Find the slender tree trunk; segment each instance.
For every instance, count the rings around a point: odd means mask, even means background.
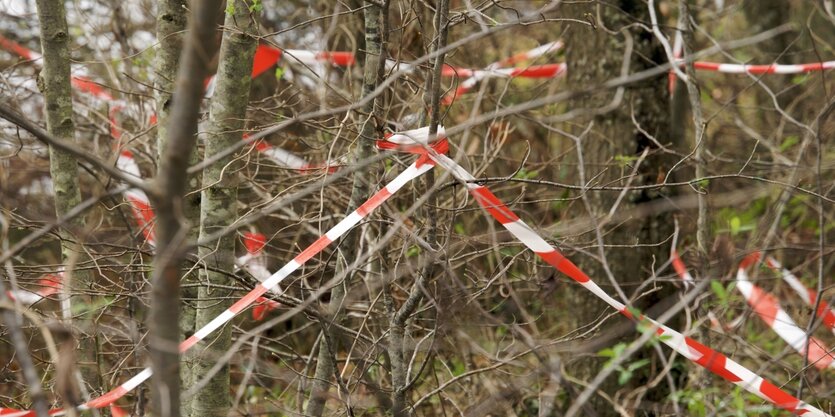
[[[157,142],[158,160],[160,160],[168,137],[167,124],[173,101],[174,84],[177,73],[187,21],[187,4],[185,0],[161,0],[158,4],[157,27],[157,37],[159,45],[154,63],[157,128]],[[188,338],[195,330],[195,310],[194,305],[197,295],[195,287],[185,287],[182,292],[180,327],[182,340]],[[189,178],[188,190],[193,192],[186,196],[183,211],[186,220],[193,225],[199,223],[200,194],[194,191],[199,189],[199,176],[195,175]],[[191,352],[184,354],[181,363],[181,382],[183,386],[191,386]],[[186,275],[183,280],[186,283],[197,283],[197,273],[193,272]],[[182,403],[182,416],[191,417],[190,402]],[[197,162],[197,151],[195,147],[189,160],[189,166]],[[190,228],[189,241],[196,240],[198,228]]]
[[[410,416],[408,400],[408,353],[406,345],[407,330],[407,322],[420,304],[427,283],[434,274],[437,254],[430,253],[426,255],[433,258],[422,271],[420,275],[413,285],[408,297],[398,311],[394,311],[391,293],[386,288],[386,304],[390,316],[388,353],[391,366],[393,416]],[[425,83],[424,100],[427,109],[422,116],[420,125],[424,126],[428,117],[430,136],[437,134],[440,119],[441,77],[445,54],[440,54],[433,62]],[[432,43],[432,53],[446,47],[449,19],[449,0],[440,0],[437,5],[435,20],[436,35]],[[427,203],[425,214],[429,223],[428,242],[437,245],[437,205],[434,195]],[[424,192],[428,192],[434,183],[434,173],[430,170],[426,175]]]
[[[666,75],[627,86],[621,103],[613,102],[615,95],[607,91],[574,100],[570,105],[573,109],[584,108],[599,114],[572,121],[573,134],[580,135],[591,122],[593,127],[580,138],[585,180],[594,179],[594,184],[627,185],[623,178],[631,173],[635,164],[644,151],[649,152],[631,182],[633,186],[658,183],[673,163],[657,149],[649,134],[663,144],[670,142],[668,96]],[[598,85],[621,74],[625,52],[631,40],[632,53],[629,57],[629,74],[669,62],[660,44],[651,32],[635,24],[636,21],[650,23],[647,2],[639,0],[619,0],[567,7],[572,16],[601,17],[594,28],[581,25],[572,26],[566,35],[566,44],[573,46],[566,51],[569,84],[581,88]],[[596,248],[590,252],[608,259],[608,272],[597,260],[585,260],[582,265],[602,287],[611,293],[618,293],[607,276],[609,270],[619,284],[634,284],[652,276],[652,267],[669,256],[669,245],[658,245],[672,234],[672,223],[667,217],[653,215],[620,225],[603,224],[600,235],[587,237],[595,242],[605,237],[605,244],[634,247]],[[570,310],[577,313],[569,316],[572,329],[598,320],[603,307],[597,298],[578,286],[571,286],[567,298]],[[590,214],[602,220],[618,198],[618,193],[598,193],[590,194]],[[596,374],[602,364],[602,360],[592,357],[575,359],[568,372],[586,380]],[[620,210],[664,197],[660,191],[643,191],[628,192],[621,203]],[[601,416],[617,415],[612,406],[596,395],[591,401],[593,409]],[[640,386],[648,381],[648,375],[638,371],[629,382],[630,386]],[[621,388],[613,376],[600,389],[609,394]],[[645,308],[664,296],[660,294],[641,300],[635,307]],[[644,399],[664,402],[664,393],[650,392]],[[629,297],[634,287],[620,287]]]
[[[348,285],[353,279],[355,273],[351,273],[331,291],[331,296],[325,315],[330,320],[322,322],[324,336],[320,345],[309,399],[306,409],[306,415],[316,417],[322,415],[328,395],[331,377],[336,371],[335,357],[338,347],[334,329],[328,322],[340,322],[342,315],[342,309]],[[364,78],[362,96],[366,97],[376,88],[383,76],[385,57],[384,35],[381,31],[381,19],[387,19],[388,9],[387,4],[383,8],[376,2],[366,1],[364,13],[365,31]],[[363,117],[360,137],[353,156],[355,162],[370,157],[374,151],[374,141],[377,137],[376,119],[380,120],[382,98],[378,97],[365,105],[362,110]],[[354,174],[350,199],[346,212],[352,211],[369,197],[371,180],[374,176],[373,169],[358,171]],[[337,274],[341,273],[346,265],[350,264],[356,256],[361,237],[359,231],[355,230],[346,235],[343,242],[339,244],[340,252],[337,261]]]
[[[152,297],[149,328],[151,365],[154,373],[151,387],[152,399],[151,403],[152,411],[156,416],[180,417],[180,383],[178,343],[180,338],[180,328],[179,321],[181,264],[185,255],[183,248],[187,240],[189,226],[184,221],[184,200],[188,179],[186,172],[190,155],[195,145],[199,110],[204,88],[203,81],[207,75],[208,62],[214,55],[216,47],[215,36],[221,5],[220,0],[207,0],[192,3],[192,13],[177,79],[172,110],[167,124],[168,138],[160,159],[159,173],[156,179],[157,190],[149,195],[157,215],[157,233],[158,253],[154,261]]]
[[[253,60],[256,44],[257,29],[247,3],[242,0],[237,0],[228,7],[221,46],[215,93],[211,101],[205,152],[206,159],[230,147],[241,141],[249,98]],[[228,365],[211,377],[208,373],[218,359],[231,345],[231,325],[227,325],[206,339],[204,348],[194,354],[192,382],[196,384],[205,378],[211,378],[195,396],[190,406],[194,416],[227,416],[231,407],[229,370]],[[231,290],[212,288],[212,284],[231,286],[229,275],[234,269],[236,239],[234,233],[221,237],[214,245],[198,247],[198,258],[214,269],[201,269],[201,282],[210,286],[199,286],[195,327],[201,328],[229,307],[233,299]],[[201,239],[229,226],[237,219],[237,164],[233,160],[233,156],[229,156],[204,169],[202,182],[208,186],[203,189],[201,198],[200,235]]]
[[[38,80],[39,87],[44,95],[46,107],[47,131],[54,137],[73,143],[75,139],[71,86],[71,76],[68,27],[64,2],[60,0],[37,0],[43,55],[43,69]],[[62,217],[81,202],[77,162],[73,156],[50,146],[50,172],[53,182],[56,217]],[[82,313],[74,325],[78,330],[79,366],[83,381],[95,390],[101,389],[97,359],[97,346],[93,321]],[[58,232],[61,239],[62,262],[66,265],[84,266],[85,255],[79,238],[84,234],[85,221],[83,216],[78,216]],[[90,305],[93,281],[88,271],[76,268],[72,271],[71,304],[73,311],[87,311]]]

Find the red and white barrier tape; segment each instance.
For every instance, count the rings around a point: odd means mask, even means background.
[[[328,173],[335,173],[341,166],[335,163],[317,164],[312,164],[290,152],[278,147],[272,145],[263,140],[260,140],[254,143],[254,148],[260,153],[272,161],[281,168],[296,170],[300,173],[307,173],[324,171]],[[244,135],[245,140],[248,135]]]
[[[683,37],[681,31],[677,30],[675,34],[673,46],[673,54],[674,58],[679,59],[683,56]],[[677,80],[677,77],[674,70],[670,70],[668,74],[668,89],[671,96],[674,92]]]
[[[780,305],[776,297],[751,282],[748,277],[746,270],[751,266],[757,264],[760,258],[760,253],[756,252],[746,257],[740,264],[737,273],[736,286],[757,315],[789,345],[802,355],[806,355],[808,348],[808,361],[820,369],[831,367],[835,370],[835,359],[823,342],[814,337],[807,336],[806,332],[798,326]]]
[[[522,62],[536,59],[546,54],[556,52],[560,50],[565,46],[562,40],[549,42],[524,52],[516,54],[512,56],[491,64],[495,68],[508,67]]]
[[[129,204],[136,223],[145,238],[145,241],[152,247],[156,246],[154,227],[154,213],[149,199],[143,190],[135,189],[129,189],[124,193],[125,197]],[[119,155],[117,162],[117,168],[124,172],[137,178],[142,179],[140,170],[133,157],[133,155],[130,151],[124,150]]]
[[[63,273],[59,273],[55,274],[47,274],[36,283],[41,288],[34,292],[22,289],[16,290],[9,290],[6,292],[8,297],[19,302],[24,305],[30,306],[42,300],[60,292],[61,287],[63,280]]]
[[[526,67],[477,70],[472,70],[460,68],[452,68],[450,71],[458,72],[461,76],[469,76],[469,78],[461,82],[461,83],[453,94],[445,96],[442,100],[442,104],[447,105],[451,104],[456,98],[470,91],[476,86],[478,82],[487,78],[554,78],[565,74],[567,66],[563,63],[551,64],[535,65]]]
[[[547,263],[574,280],[625,316],[636,321],[652,323],[660,340],[683,356],[719,376],[779,407],[799,415],[818,416],[831,416],[819,409],[802,401],[722,354],[680,333],[645,316],[635,317],[625,305],[611,297],[574,264],[541,237],[506,206],[485,186],[475,183],[476,178],[447,156],[428,151],[428,157],[447,170],[459,181],[465,182],[469,191],[480,205],[515,237]],[[424,137],[412,142],[416,144],[425,143],[429,138]],[[406,141],[410,136],[394,135],[400,141]]]
[[[251,76],[254,78],[271,68],[274,65],[285,55],[305,65],[314,66],[325,63],[337,66],[345,67],[354,65],[355,61],[354,54],[350,52],[334,51],[319,51],[297,50],[292,49],[284,50],[264,44],[259,44],[255,51]],[[211,76],[206,82],[206,97],[212,97],[214,89],[215,76]]]
[[[275,273],[237,301],[229,308],[180,344],[179,348],[180,352],[185,352],[250,306],[257,302],[268,290],[277,286],[287,277],[328,246],[347,232],[404,186],[433,168],[435,164],[422,156],[355,210],[344,218]],[[111,391],[97,398],[91,400],[77,407],[80,410],[107,407],[151,377],[152,373],[151,368],[147,368]],[[34,411],[0,408],[0,415],[15,417],[34,416]],[[52,409],[49,415],[64,415],[65,409]]]
[[[835,61],[829,61],[814,63],[790,65],[773,64],[765,65],[731,64],[697,61],[694,64],[695,69],[700,70],[713,71],[723,73],[744,74],[742,73],[759,74],[794,74],[835,69]]]
[[[128,108],[129,104],[122,100],[115,99],[105,88],[91,80],[80,76],[73,76],[72,85],[78,91],[110,103],[109,119],[111,136],[115,139],[121,138],[122,131],[117,120],[118,115]],[[318,171],[324,169],[331,173],[336,171],[338,167],[330,164],[323,166],[309,163],[287,151],[273,146],[261,140],[256,148],[281,167],[297,170],[301,172]],[[256,77],[270,68],[281,58],[283,52],[279,49],[261,43],[256,50],[253,62],[252,78]],[[316,52],[293,50],[286,51],[313,62],[330,62],[336,65],[353,65],[353,54],[346,52]],[[40,59],[41,55],[22,46],[0,35],[0,47],[21,57],[33,61]],[[149,230],[147,220],[139,220],[145,215],[136,215],[137,211],[141,213],[146,213],[146,208],[133,209],[139,225],[143,231]],[[150,207],[147,197],[137,196],[129,201],[143,207]],[[214,85],[214,77],[210,77],[206,82],[207,96],[211,96]],[[146,238],[153,247],[153,238],[146,233]],[[156,124],[156,116],[151,115],[151,124]]]
[[[746,390],[782,408],[799,415],[830,416],[822,411],[798,399],[721,354],[645,316],[635,317],[624,305],[607,294],[575,265],[540,236],[509,209],[486,187],[474,183],[475,178],[453,160],[430,149],[427,154],[423,156],[387,185],[282,268],[189,338],[181,343],[180,350],[184,352],[258,300],[270,288],[275,286],[306,262],[358,223],[370,212],[410,181],[426,172],[437,164],[450,171],[455,178],[466,183],[469,191],[480,205],[522,243],[543,259],[547,263],[576,281],[599,298],[627,317],[637,321],[646,321],[655,326],[661,341],[685,357]],[[715,70],[722,72],[777,73],[794,73],[835,68],[835,62],[803,65],[736,66],[732,64],[716,64]],[[79,410],[106,407],[152,376],[149,367],[115,389],[78,407]],[[390,137],[389,142],[421,146],[429,139],[424,136],[423,141],[410,135],[399,134]],[[0,415],[23,416],[34,415],[32,411],[0,409]],[[60,415],[64,413],[64,409],[51,410],[50,415]],[[696,65],[700,69],[712,69],[710,65]]]
[[[671,260],[672,265],[679,276],[686,286],[690,286],[694,285],[695,281],[692,276],[688,271],[685,265],[678,254],[677,250],[673,249]]]
[[[442,98],[442,104],[449,105],[458,97],[470,91],[480,81],[489,77],[517,77],[522,76],[544,78],[550,78],[563,74],[567,66],[563,64],[551,64],[521,68],[512,68],[499,72],[497,70],[514,65],[521,62],[538,58],[546,54],[560,50],[564,46],[562,40],[550,42],[530,50],[490,64],[483,70],[477,71],[447,66],[443,67],[442,76],[468,76],[469,78],[463,80],[452,95],[448,95]]]
[[[817,307],[816,314],[821,319],[823,324],[835,333],[835,310],[825,302],[822,299],[818,307],[818,295],[816,291],[806,287],[793,273],[787,269],[783,268],[781,264],[771,256],[767,256],[765,260],[766,265],[773,269],[780,271],[783,279],[801,298],[807,305],[813,308]]]
[[[684,282],[685,288],[689,288],[695,285],[695,281],[678,254],[677,250],[674,249],[671,256],[671,262],[680,279]],[[722,333],[731,331],[737,327],[742,323],[744,316],[740,316],[727,324],[722,324],[716,315],[713,311],[708,311],[707,315],[711,328]]]
[[[263,249],[266,243],[266,238],[263,234],[251,232],[246,232],[243,238],[244,245],[247,251],[247,254],[237,259],[236,264],[245,270],[262,283],[268,279],[271,275],[265,264],[263,256]],[[280,307],[280,303],[265,297],[258,297],[252,310],[252,318],[257,321],[263,320],[269,312]],[[269,290],[279,295],[283,292],[278,284]]]

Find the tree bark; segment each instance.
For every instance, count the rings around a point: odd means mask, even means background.
[[[573,100],[569,105],[572,109],[588,109],[594,116],[573,120],[571,130],[578,136],[593,122],[592,128],[577,142],[582,148],[585,179],[594,179],[594,186],[601,183],[625,186],[627,181],[622,179],[631,173],[636,162],[644,151],[648,153],[630,185],[656,184],[664,176],[673,163],[668,156],[658,151],[649,134],[663,144],[670,143],[668,93],[665,75],[626,86],[621,103],[613,102],[614,94],[606,91]],[[633,50],[629,58],[629,73],[635,73],[668,62],[660,43],[651,32],[635,22],[651,22],[646,1],[622,0],[566,7],[574,17],[600,17],[593,29],[583,25],[571,26],[566,35],[566,44],[575,46],[566,50],[569,85],[585,88],[601,84],[620,75],[627,43],[631,37]],[[641,282],[652,275],[652,267],[669,256],[669,246],[659,244],[672,234],[672,222],[660,215],[653,215],[620,225],[601,225],[601,236],[588,238],[595,242],[605,236],[606,243],[633,247],[605,248],[599,247],[590,251],[608,260],[609,272],[599,261],[584,261],[582,267],[608,292],[617,293],[607,276],[610,271],[619,285]],[[579,286],[569,286],[568,309],[577,313],[568,317],[570,328],[577,328],[599,319],[598,313],[604,310],[602,302]],[[597,373],[603,361],[593,357],[574,358],[568,372],[586,380]],[[618,198],[618,193],[597,193],[590,196],[591,215],[601,220]],[[664,196],[665,190],[645,191],[628,192],[619,209],[651,202]],[[617,415],[613,407],[598,395],[591,400],[592,408],[602,416]],[[609,394],[621,388],[615,378],[610,378],[600,389]],[[637,372],[628,386],[640,386],[647,381],[648,375]],[[655,294],[632,305],[639,308],[653,303],[664,294]],[[665,393],[651,393],[644,398],[662,402]],[[635,287],[621,287],[627,295]],[[632,120],[633,116],[640,129]]]
[[[221,46],[215,92],[211,102],[205,149],[205,154],[207,158],[241,141],[249,98],[254,51],[257,45],[257,29],[247,3],[242,0],[235,0],[228,7],[224,26],[229,29],[224,32]],[[207,338],[203,350],[194,353],[192,382],[198,383],[205,378],[211,378],[192,400],[191,410],[194,416],[227,416],[231,406],[229,369],[227,364],[214,376],[207,375],[217,360],[231,345],[231,325],[227,325]],[[214,285],[231,286],[229,275],[234,269],[236,235],[228,234],[219,239],[216,244],[198,247],[198,257],[210,267],[200,271],[200,282],[210,284],[198,288],[196,320],[195,327],[200,329],[230,306],[234,297],[230,290],[210,287]],[[208,186],[201,191],[200,240],[233,224],[237,217],[238,163],[234,162],[234,156],[227,156],[203,171],[203,183]]]
[[[351,273],[331,291],[331,295],[325,316],[330,320],[322,320],[324,336],[320,345],[309,399],[306,409],[306,415],[315,417],[322,416],[329,390],[331,376],[336,372],[335,357],[338,347],[334,328],[328,323],[340,321],[347,287],[353,279],[355,273]],[[372,93],[382,79],[385,59],[385,46],[383,40],[384,34],[381,30],[381,19],[387,19],[388,9],[386,0],[386,6],[382,7],[376,2],[366,1],[364,13],[365,31],[364,77],[362,93],[363,98]],[[357,147],[354,152],[353,158],[354,162],[370,157],[374,151],[374,141],[377,137],[377,130],[376,120],[380,120],[382,98],[379,97],[368,102],[362,109],[363,120]],[[371,180],[375,177],[372,169],[358,171],[354,174],[350,199],[346,212],[351,212],[369,197]],[[361,238],[360,232],[356,230],[348,233],[339,245],[340,253],[337,259],[337,275],[355,258]]]
[[[154,62],[155,81],[155,94],[157,125],[156,129],[158,158],[160,161],[168,138],[167,125],[173,101],[173,94],[187,20],[186,12],[188,4],[183,0],[161,0],[158,4],[158,13],[156,21],[157,37],[159,44]],[[195,331],[195,314],[194,301],[197,297],[196,287],[185,287],[182,292],[182,296],[180,324],[181,338],[187,339]],[[200,209],[200,193],[195,192],[199,187],[199,176],[195,175],[189,178],[188,190],[192,193],[186,196],[183,211],[186,220],[193,225],[199,223]],[[184,353],[181,363],[181,385],[191,386],[191,352]],[[186,401],[181,405],[182,416],[191,417],[190,402]],[[187,283],[197,283],[196,272],[186,274],[183,281]],[[197,151],[195,146],[190,155],[189,166],[197,163]],[[197,240],[197,228],[190,228],[189,241]]]
[[[398,417],[411,415],[408,400],[409,382],[407,378],[409,365],[406,339],[407,335],[407,322],[419,305],[428,282],[434,274],[438,254],[429,252],[426,256],[432,258],[414,283],[408,297],[398,311],[394,311],[390,292],[387,288],[384,294],[387,308],[390,316],[388,353],[391,366],[393,415]],[[428,70],[423,100],[427,108],[422,116],[420,125],[424,126],[428,117],[430,137],[437,134],[440,120],[441,74],[446,54],[442,53],[432,61],[432,69]],[[432,43],[432,53],[441,50],[446,47],[449,21],[449,0],[442,0],[437,3],[435,22],[436,35]],[[431,196],[425,211],[426,219],[429,223],[428,242],[433,245],[437,245],[437,204],[435,196]],[[429,192],[435,181],[433,170],[426,173],[424,193]]]
[[[160,159],[159,173],[156,179],[157,190],[149,195],[154,206],[157,217],[157,252],[152,279],[152,298],[149,327],[151,365],[154,373],[151,390],[151,410],[156,416],[180,417],[180,384],[178,343],[180,335],[179,319],[181,264],[185,255],[184,251],[189,225],[184,221],[184,196],[186,192],[188,177],[186,173],[190,155],[195,145],[197,128],[198,113],[204,92],[203,81],[206,77],[209,61],[214,55],[216,47],[215,36],[221,5],[220,0],[206,0],[192,4],[192,13],[177,79],[173,100],[173,107],[167,123],[168,137]]]
[[[46,108],[47,130],[53,137],[75,144],[75,128],[73,118],[69,37],[65,6],[61,0],[37,0],[37,4],[43,55],[43,69],[38,80],[39,89],[43,92]],[[71,272],[71,311],[82,311],[74,325],[79,330],[78,345],[79,368],[84,381],[93,391],[101,388],[97,358],[97,347],[94,324],[84,313],[90,307],[93,281],[90,272],[79,268],[74,268]],[[81,202],[77,162],[72,155],[50,146],[50,172],[53,182],[56,217],[62,217]],[[61,242],[62,262],[66,265],[83,266],[86,257],[79,238],[84,232],[85,220],[83,216],[78,216],[59,231]]]

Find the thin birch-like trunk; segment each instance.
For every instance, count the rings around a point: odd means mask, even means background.
[[[75,141],[71,85],[71,75],[68,28],[64,2],[59,0],[37,0],[43,58],[43,69],[38,80],[38,86],[43,93],[46,107],[47,131],[54,137],[71,143]],[[81,202],[77,162],[73,156],[50,146],[50,172],[53,182],[55,210],[57,217],[62,217]],[[83,314],[73,324],[78,331],[78,360],[82,378],[95,391],[100,388],[95,331],[92,320],[86,320]],[[65,265],[83,265],[86,258],[78,237],[84,233],[85,221],[83,216],[78,216],[60,230],[62,261]],[[86,311],[90,305],[90,297],[93,281],[89,272],[81,268],[71,271],[71,294],[70,303],[72,311]]]
[[[205,157],[209,158],[241,141],[249,98],[253,58],[256,46],[257,28],[248,6],[244,1],[238,0],[228,7],[224,26],[228,29],[224,32],[221,46],[215,93],[211,100],[209,120],[205,143]],[[208,375],[216,360],[230,347],[232,325],[227,325],[210,335],[193,356],[192,371],[192,382],[198,384],[205,378],[210,378],[191,401],[191,411],[194,416],[227,416],[231,406],[229,369],[228,364],[214,375]],[[233,293],[227,289],[212,288],[213,285],[231,286],[229,275],[234,269],[236,239],[234,234],[227,234],[212,244],[198,247],[199,259],[211,268],[200,269],[200,282],[209,285],[199,287],[195,325],[199,328],[205,325],[228,308],[233,300]],[[203,183],[208,186],[202,190],[199,237],[203,239],[231,225],[237,218],[237,164],[233,161],[234,155],[229,155],[203,170]]]
[[[180,417],[180,381],[178,344],[180,340],[180,281],[182,274],[181,264],[185,256],[184,250],[190,226],[184,222],[184,198],[187,189],[189,157],[195,147],[199,110],[204,90],[203,82],[207,75],[209,61],[214,54],[216,46],[215,36],[222,3],[218,0],[207,0],[190,4],[192,12],[178,70],[172,110],[166,124],[167,139],[160,157],[159,173],[156,179],[156,190],[149,194],[157,216],[157,255],[154,260],[151,308],[148,328],[150,332],[149,344],[153,377],[151,387],[151,403],[152,413],[157,416]]]
[[[393,415],[397,417],[410,415],[408,401],[408,355],[406,339],[407,321],[417,309],[423,296],[427,282],[434,275],[435,265],[434,260],[429,261],[412,287],[408,297],[398,311],[394,311],[390,291],[385,291],[387,308],[390,316],[388,353],[391,366]],[[429,130],[430,136],[437,134],[440,120],[441,74],[446,54],[442,53],[433,60],[432,67],[428,74],[424,94],[424,102],[428,108],[421,118],[421,127],[429,118]],[[442,0],[438,2],[435,20],[436,36],[432,43],[432,53],[441,50],[447,45],[449,0]],[[431,244],[437,244],[437,204],[433,195],[428,202],[425,214],[430,224],[427,241]],[[430,171],[426,174],[424,192],[428,192],[434,183],[434,172]],[[435,258],[436,254],[428,252],[427,256]]]
[[[157,126],[157,148],[160,160],[168,137],[167,125],[171,108],[175,81],[187,23],[187,2],[183,0],[160,0],[158,4],[158,13],[156,21],[157,37],[159,44],[154,62],[154,73]],[[195,331],[195,314],[194,301],[197,295],[195,287],[185,287],[182,292],[182,296],[180,324],[181,338],[186,339]],[[192,194],[186,196],[183,210],[185,218],[192,226],[199,222],[200,196],[196,191],[199,187],[199,175],[189,177],[188,189]],[[181,382],[183,386],[191,386],[191,368],[190,353],[185,353],[181,365]],[[186,417],[191,417],[190,400],[182,403],[182,414]],[[196,273],[192,272],[184,277],[183,281],[187,283],[196,283]],[[196,147],[191,153],[188,165],[193,165],[198,161]],[[197,228],[190,228],[189,241],[197,240]]]
[[[341,320],[347,286],[353,279],[354,273],[347,275],[345,280],[333,287],[329,304],[325,309],[327,320],[322,320],[324,336],[320,345],[310,395],[305,414],[309,416],[318,417],[322,415],[328,395],[331,377],[336,373],[335,358],[338,348],[335,332],[328,322],[337,322]],[[384,8],[375,2],[365,1],[364,19],[365,27],[365,47],[364,77],[362,97],[366,97],[372,93],[382,79],[385,59],[384,35],[381,31],[381,19],[387,19],[387,0]],[[368,102],[362,109],[361,114],[367,115],[363,121],[357,147],[353,156],[353,162],[360,161],[373,155],[376,136],[375,116],[381,115],[380,103],[382,98],[377,98]],[[358,171],[354,174],[350,199],[346,212],[351,212],[370,196],[370,185],[374,173],[369,169]],[[361,233],[357,230],[348,233],[340,245],[341,250],[337,260],[337,274],[344,270],[344,266],[350,264],[358,253],[357,248],[361,240]]]

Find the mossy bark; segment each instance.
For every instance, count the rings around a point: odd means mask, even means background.
[[[216,48],[215,36],[219,21],[221,6],[221,0],[207,0],[191,3],[191,15],[178,69],[170,117],[166,123],[167,139],[159,158],[159,171],[154,184],[155,188],[148,193],[157,216],[157,255],[154,259],[152,282],[152,296],[149,323],[149,350],[153,374],[151,388],[151,410],[155,415],[177,417],[181,416],[180,389],[180,358],[178,346],[181,334],[180,323],[182,263],[185,257],[185,251],[190,225],[184,219],[184,204],[188,186],[188,173],[189,156],[195,147],[200,104],[204,93],[203,81],[208,74],[209,59],[214,56]]]
[[[160,154],[165,147],[168,136],[167,123],[173,99],[174,84],[177,74],[184,33],[187,25],[187,2],[183,0],[161,0],[158,4],[158,13],[156,23],[157,37],[159,44],[154,62],[154,74],[157,128],[157,149]],[[181,338],[187,339],[195,330],[195,312],[194,303],[197,296],[196,288],[192,286],[183,288],[180,320]],[[195,191],[199,189],[200,181],[199,175],[189,177],[188,190],[192,193],[186,196],[183,211],[185,218],[190,224],[195,225],[199,222],[200,210],[200,193]],[[181,368],[181,383],[185,386],[191,386],[191,368],[190,353],[184,353]],[[191,272],[183,278],[184,283],[197,283],[197,272]],[[190,401],[182,404],[182,416],[191,417]],[[191,153],[189,165],[195,164],[198,159],[196,147]],[[195,241],[198,229],[193,227],[189,232],[188,241]]]
[[[324,334],[319,349],[314,377],[305,414],[309,416],[317,417],[322,415],[329,391],[331,376],[335,374],[336,369],[335,356],[338,350],[337,340],[334,329],[329,322],[339,322],[342,315],[342,309],[348,285],[353,279],[354,273],[350,273],[343,282],[337,284],[332,290],[329,305],[325,307],[326,320],[322,320],[322,330]],[[362,93],[362,98],[370,95],[380,82],[383,76],[384,48],[381,31],[381,19],[387,19],[387,13],[383,13],[384,9],[374,2],[366,1],[364,13],[365,31],[364,77]],[[377,137],[377,127],[374,115],[379,115],[382,98],[377,98],[367,103],[361,110],[362,117],[360,135],[353,157],[354,164],[373,155],[374,149],[374,141]],[[375,175],[372,169],[362,169],[354,173],[351,196],[346,212],[352,211],[370,196],[370,185]],[[346,266],[356,258],[361,237],[359,231],[355,230],[348,233],[339,245],[340,251],[337,261],[337,274],[341,274]]]
[[[72,100],[69,37],[65,6],[61,0],[37,0],[43,58],[43,69],[38,80],[38,85],[44,96],[46,109],[47,131],[56,138],[70,142],[75,140],[75,131]],[[83,267],[86,259],[79,237],[85,232],[85,221],[83,216],[77,216],[59,231],[63,263],[76,265],[76,269],[72,271],[71,304],[73,311],[85,311],[90,305],[93,281],[90,272],[77,267]],[[62,217],[81,202],[77,162],[75,158],[69,154],[50,147],[50,172],[53,182],[55,210],[57,217]],[[83,380],[94,392],[101,388],[97,358],[97,345],[95,335],[94,322],[82,314],[72,324],[78,331],[78,361]]]
[[[572,121],[570,128],[577,136],[592,122],[592,128],[581,140],[586,180],[594,179],[594,185],[627,185],[625,178],[631,173],[635,162],[645,150],[649,154],[637,171],[631,186],[654,184],[661,180],[674,162],[658,149],[647,133],[663,144],[671,143],[668,95],[666,74],[626,86],[622,102],[610,111]],[[637,23],[650,21],[647,2],[639,0],[619,0],[566,7],[571,16],[586,19],[600,17],[595,26],[573,25],[566,34],[568,68],[568,84],[582,88],[595,86],[620,75],[629,36],[634,45],[630,58],[629,73],[634,73],[668,62],[662,47],[652,33]],[[672,222],[667,216],[651,215],[615,226],[606,225],[602,233],[607,245],[622,245],[621,247],[605,248],[605,252],[612,274],[627,296],[632,296],[636,284],[652,277],[652,268],[669,256],[669,245],[662,244],[672,233]],[[567,298],[568,308],[578,313],[566,317],[575,329],[597,320],[606,307],[599,299],[578,286],[570,286]],[[589,381],[599,370],[603,362],[591,355],[573,359],[568,372]],[[575,109],[584,108],[595,112],[610,103],[615,95],[613,91],[603,91],[573,100],[570,106]],[[620,206],[621,210],[664,198],[664,190],[630,191]],[[618,197],[618,193],[597,192],[589,195],[594,216],[602,218]],[[582,260],[582,267],[610,294],[616,294],[603,267],[597,261]],[[616,415],[615,409],[598,395],[591,399],[592,407],[601,416]],[[663,294],[657,293],[636,302],[634,307],[645,308],[661,299]],[[613,375],[599,389],[609,394],[621,388]],[[625,388],[640,386],[646,383],[649,375],[638,372]],[[646,400],[662,402],[667,394],[658,390],[645,396]],[[594,232],[584,238],[596,241]],[[633,116],[640,128],[632,121]]]
[[[241,141],[249,98],[253,58],[256,46],[257,29],[246,2],[238,0],[227,8],[224,33],[221,45],[216,89],[210,105],[209,120],[205,143],[205,157],[209,158]],[[192,359],[192,383],[197,384],[208,378],[204,387],[196,394],[191,403],[191,414],[197,416],[227,416],[231,406],[229,366],[224,366],[216,375],[208,375],[217,360],[231,345],[231,324],[210,335],[197,349]],[[231,286],[230,274],[234,271],[236,238],[234,234],[227,234],[212,244],[198,247],[198,256],[209,268],[200,269],[200,282],[208,285],[198,287],[197,307],[195,324],[197,329],[203,327],[229,307],[234,299],[230,290],[211,287],[215,285]],[[203,170],[203,184],[207,184],[201,194],[199,238],[204,238],[230,226],[237,218],[238,165],[232,156],[228,156]]]

